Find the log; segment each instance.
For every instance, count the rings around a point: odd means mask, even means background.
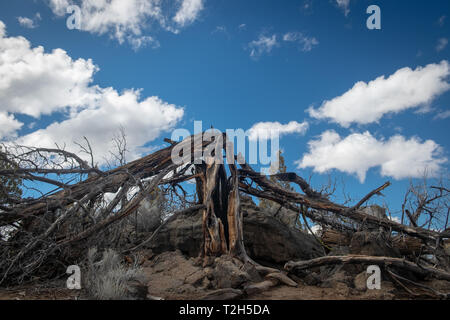
[[[219,289],[206,294],[199,299],[202,300],[233,300],[242,298],[243,294],[242,290],[234,289],[230,288],[226,288],[224,289]]]
[[[132,177],[135,180],[145,179],[157,175],[162,171],[173,165],[172,158],[172,152],[174,148],[181,148],[186,145],[191,148],[191,153],[188,160],[193,160],[191,155],[196,155],[197,149],[206,147],[213,142],[205,140],[199,146],[193,145],[191,137],[180,142],[139,159],[114,169],[94,175],[83,181],[73,185],[63,185],[64,189],[49,196],[37,199],[31,203],[25,203],[14,206],[10,212],[0,212],[0,226],[9,225],[16,221],[24,219],[31,218],[62,207],[66,207],[79,200],[89,193],[95,193],[95,195],[100,195],[107,192],[115,193],[120,187]],[[171,183],[170,180],[163,183]],[[181,165],[179,163],[175,168]]]
[[[440,233],[422,228],[416,227],[406,226],[391,220],[369,215],[359,208],[349,207],[334,203],[324,198],[309,197],[308,195],[298,193],[294,191],[287,190],[276,184],[253,170],[248,164],[241,160],[240,163],[241,167],[240,174],[252,180],[261,187],[265,191],[259,193],[259,196],[265,198],[272,200],[274,198],[280,197],[284,198],[284,202],[289,202],[299,204],[314,209],[327,212],[332,212],[338,215],[349,218],[358,222],[370,224],[399,232],[428,241],[435,243],[436,239],[443,237]],[[251,187],[242,182],[242,190],[249,190]],[[383,188],[386,184],[379,188]]]
[[[429,276],[442,280],[450,281],[450,273],[432,267],[422,266],[400,258],[367,256],[361,255],[349,255],[345,256],[327,256],[309,260],[295,262],[291,261],[285,264],[284,268],[289,272],[296,272],[325,265],[346,264],[365,264],[376,265],[385,267],[394,266],[414,273],[424,277]]]
[[[265,280],[261,282],[254,284],[248,285],[244,290],[247,295],[250,295],[266,291],[271,288],[279,284],[279,280],[274,278],[270,278],[272,279]]]
[[[279,281],[279,282],[291,287],[297,287],[298,285],[297,283],[284,274],[278,271],[279,272],[274,272],[267,275],[266,276],[267,279],[272,280],[270,279],[275,279]]]

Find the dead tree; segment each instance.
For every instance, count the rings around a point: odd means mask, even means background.
[[[12,169],[0,170],[1,175],[32,181],[40,181],[54,185],[56,189],[51,193],[9,204],[0,210],[0,227],[11,228],[10,237],[7,241],[2,241],[0,267],[0,282],[19,282],[44,267],[50,258],[62,252],[71,252],[73,261],[80,258],[84,242],[88,242],[118,222],[135,212],[143,200],[158,186],[175,186],[185,181],[195,180],[198,203],[196,209],[202,211],[203,238],[202,253],[204,264],[211,263],[211,258],[226,255],[236,259],[243,264],[249,264],[266,276],[266,282],[256,287],[264,287],[281,282],[292,285],[292,281],[277,270],[260,266],[247,255],[244,244],[243,231],[243,217],[240,207],[240,193],[271,200],[288,209],[300,212],[310,219],[336,230],[344,229],[353,233],[352,227],[338,222],[340,218],[356,222],[377,226],[419,239],[426,246],[434,246],[439,240],[450,236],[448,231],[439,232],[414,225],[407,226],[385,218],[369,215],[360,207],[370,198],[389,186],[389,182],[370,192],[353,206],[347,206],[335,203],[310,186],[306,180],[294,173],[282,173],[276,178],[297,184],[301,192],[285,189],[254,170],[241,158],[234,155],[232,145],[225,134],[212,137],[201,133],[177,143],[169,140],[170,146],[137,160],[107,171],[102,171],[90,165],[75,154],[59,148],[51,149],[16,147],[16,152],[6,152],[1,156],[16,165]],[[114,193],[114,198],[105,206],[96,206],[106,193]],[[124,201],[132,187],[137,190],[129,201]],[[173,162],[173,153],[181,157],[182,162]],[[55,179],[48,175],[66,176],[67,180]],[[227,157],[228,167],[223,164],[223,156]],[[76,178],[80,181],[75,183],[69,180]]]

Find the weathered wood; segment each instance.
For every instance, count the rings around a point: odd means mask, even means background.
[[[243,289],[247,295],[250,295],[266,291],[271,288],[278,285],[280,281],[278,279],[272,278],[271,279],[265,280],[261,282],[254,284],[249,285]]]
[[[361,207],[362,205],[363,204],[376,194],[378,194],[383,190],[391,185],[392,184],[388,181],[381,186],[373,190],[360,200],[356,205],[351,208],[353,209],[357,209]]]
[[[297,283],[284,274],[278,271],[278,272],[271,273],[265,276],[268,279],[275,279],[279,281],[279,282],[291,287],[297,287],[298,285]]]
[[[234,165],[229,165],[231,174],[230,184],[229,188],[230,190],[228,198],[228,207],[227,214],[229,229],[229,253],[237,257],[240,257],[246,259],[247,257],[244,245],[243,232],[243,217],[242,213],[240,209],[239,188],[238,177],[238,173]]]
[[[242,298],[243,294],[244,294],[242,290],[234,289],[230,288],[227,288],[223,289],[219,289],[208,293],[200,298],[200,300],[233,300]]]
[[[205,256],[217,256],[226,253],[227,249],[223,223],[216,215],[216,210],[218,211],[222,209],[219,203],[213,198],[213,194],[218,186],[218,179],[217,179],[221,164],[215,164],[217,163],[210,158],[206,165],[205,183],[204,190],[204,196],[203,194],[205,208],[203,211],[204,246],[203,251]]]
[[[94,233],[123,218],[127,216],[136,211],[138,207],[144,198],[154,190],[154,189],[159,183],[170,171],[174,166],[172,165],[159,173],[143,192],[139,193],[136,197],[117,213],[113,215],[108,217],[84,231],[74,237],[68,237],[58,243],[62,245],[71,242],[79,241],[85,239]]]
[[[450,273],[434,268],[415,264],[415,263],[400,258],[367,256],[361,255],[348,255],[346,256],[327,256],[305,261],[289,262],[284,266],[285,270],[292,272],[296,272],[326,265],[343,264],[372,264],[386,267],[393,266],[415,273],[424,277],[429,276],[439,279],[450,281]]]
[[[37,199],[30,204],[26,202],[17,206],[13,207],[10,212],[0,212],[0,226],[8,225],[16,221],[28,218],[32,218],[55,209],[68,206],[84,197],[88,193],[95,192],[97,196],[107,192],[114,193],[131,177],[136,180],[145,179],[157,175],[163,170],[173,165],[172,158],[172,152],[174,148],[181,148],[186,145],[191,150],[191,154],[185,156],[184,160],[194,162],[194,155],[198,155],[198,148],[202,149],[212,143],[211,141],[202,141],[199,146],[194,145],[191,136],[183,141],[160,150],[156,152],[117,168],[91,176],[87,179],[76,184],[68,186],[64,185],[64,189],[49,196]],[[170,179],[164,183],[171,183]],[[175,168],[181,165],[180,163]]]
[[[264,176],[257,173],[246,163],[242,161],[241,166],[243,169],[239,171],[243,176],[252,180],[265,190],[258,195],[266,199],[273,198],[272,194],[284,197],[285,201],[300,204],[318,210],[332,212],[338,215],[352,219],[360,223],[364,223],[371,224],[407,234],[411,236],[421,238],[421,239],[435,242],[437,238],[441,236],[438,232],[417,227],[409,227],[388,219],[380,218],[366,214],[363,210],[350,208],[342,205],[337,204],[323,198],[313,198],[306,195],[295,192],[296,191],[287,190],[272,182]],[[242,188],[244,191],[250,189],[245,187],[245,183],[242,183]]]

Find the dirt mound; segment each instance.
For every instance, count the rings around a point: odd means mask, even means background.
[[[203,267],[201,259],[186,257],[178,250],[160,254],[145,262],[142,266],[145,274],[148,290],[149,298],[178,299],[205,299],[217,292],[217,290],[237,289],[241,289],[252,282],[256,282],[261,280],[257,271],[251,266],[247,264],[242,265],[240,262],[227,256],[216,258],[208,267]],[[241,292],[234,297],[243,296]]]
[[[171,252],[167,252],[154,256],[145,262],[143,266],[147,282],[149,298],[156,298],[180,300],[185,299],[207,299],[211,297],[219,299],[264,299],[315,300],[322,299],[345,300],[383,300],[421,298],[433,298],[428,291],[414,286],[410,287],[414,294],[409,294],[386,274],[382,274],[381,289],[367,289],[367,279],[369,275],[364,268],[354,268],[348,265],[328,266],[318,268],[306,272],[302,275],[289,275],[296,283],[296,287],[279,284],[266,290],[249,291],[244,288],[252,284],[265,282],[252,267],[239,268],[238,263],[231,258],[227,257],[216,258],[211,265],[203,268],[199,259],[186,257],[179,250]],[[438,280],[420,282],[426,286],[442,292],[450,292],[450,282]]]

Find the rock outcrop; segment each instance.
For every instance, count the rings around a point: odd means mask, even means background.
[[[320,256],[323,252],[320,246],[313,236],[301,232],[290,227],[268,213],[262,211],[253,203],[245,199],[242,202],[242,207],[244,218],[244,241],[249,256],[258,261],[270,264],[283,264],[288,261],[293,260],[305,260]],[[167,251],[180,250],[182,253],[192,257],[198,256],[201,246],[202,236],[201,213],[197,212],[194,214],[181,216],[164,226],[149,246],[153,252],[158,253]]]

